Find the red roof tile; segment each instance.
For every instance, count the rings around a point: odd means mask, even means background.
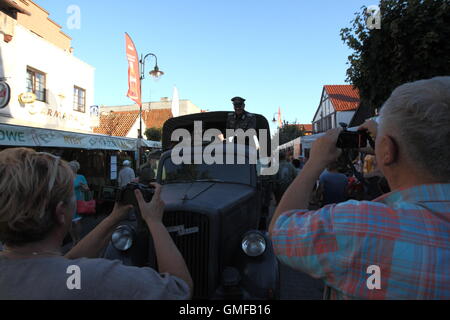
[[[291,124],[289,125],[294,125],[298,127],[299,127],[300,130],[308,132],[312,132],[313,129],[312,124]]]
[[[352,85],[326,85],[324,87],[336,111],[350,111],[357,110],[359,106],[360,101],[359,90],[354,88]]]
[[[123,137],[127,136],[132,127],[138,118],[139,114],[139,111],[128,111],[124,112],[112,112],[107,115],[100,115],[100,124],[98,128],[94,128],[94,133],[96,133],[114,136]]]
[[[299,126],[303,127],[304,131],[310,132],[308,131],[313,131],[313,127],[312,124],[302,124]]]
[[[120,137],[124,137],[128,135],[131,129],[138,119],[139,115],[139,111],[125,111],[121,112],[112,112],[109,114],[100,116],[100,126],[94,129],[94,133],[102,134]],[[154,110],[144,110],[142,115],[143,119],[143,123],[145,127],[150,128],[154,127],[158,128],[162,128],[164,122],[173,117],[172,113],[170,109],[158,109]]]
[[[162,128],[164,124],[168,119],[173,118],[173,115],[171,109],[157,109],[149,111],[144,111],[143,116],[143,118],[147,128]]]

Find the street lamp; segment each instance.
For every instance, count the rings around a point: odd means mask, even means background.
[[[163,73],[160,69],[159,70],[157,57],[154,53],[150,53],[144,56],[142,54],[141,56],[140,62],[141,66],[141,73],[140,77],[141,83],[141,89],[140,87],[141,93],[141,98],[142,96],[142,82],[145,78],[145,62],[147,58],[151,56],[155,58],[155,65],[154,69],[148,74],[151,76],[156,80],[157,80],[164,75],[164,71]],[[139,139],[143,139],[142,132],[142,104],[141,102],[139,115],[140,119]]]
[[[277,112],[273,114],[273,120],[272,121],[274,124],[277,123],[277,119],[276,121],[275,115],[279,115],[278,114]]]
[[[151,52],[144,57],[141,56],[141,60],[140,62],[142,66],[141,76],[141,80],[145,79],[145,63],[146,59],[150,56],[153,56],[155,59],[155,65],[154,69],[148,74],[150,75],[156,79],[158,79],[165,74],[161,71],[159,70],[157,56]]]

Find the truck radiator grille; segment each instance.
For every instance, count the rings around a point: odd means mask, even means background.
[[[163,221],[176,245],[183,256],[186,262],[194,282],[194,299],[207,299],[210,291],[208,277],[209,279],[209,270],[208,266],[209,260],[209,221],[207,216],[201,214],[189,212],[166,212]]]

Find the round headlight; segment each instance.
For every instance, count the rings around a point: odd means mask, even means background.
[[[122,225],[117,228],[113,233],[111,238],[112,244],[117,250],[122,251],[126,251],[131,248],[133,244],[134,236],[134,231],[132,227],[126,225]]]
[[[244,237],[242,241],[242,248],[245,253],[246,254],[251,257],[256,257],[261,255],[265,252],[266,246],[266,241],[262,234],[261,234],[257,232],[251,232],[244,236]]]

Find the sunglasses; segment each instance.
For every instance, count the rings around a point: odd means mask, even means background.
[[[60,160],[60,157],[54,155],[49,153],[43,152],[38,152],[35,154],[40,155],[48,156],[54,160],[53,169],[50,178],[48,188],[48,192],[50,193],[53,188],[56,178],[56,176],[58,172],[58,168]]]

